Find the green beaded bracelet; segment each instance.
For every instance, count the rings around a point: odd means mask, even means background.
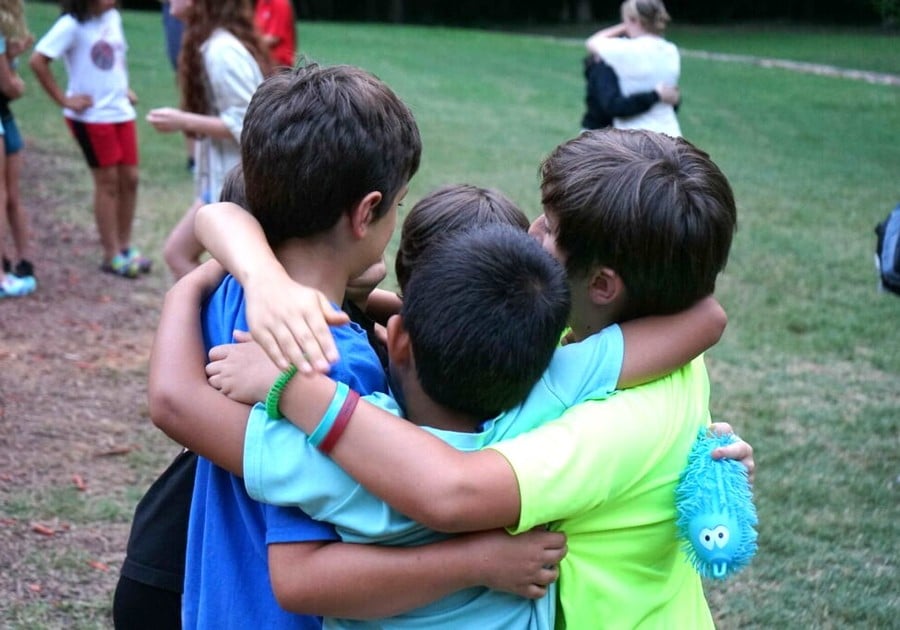
[[[298,371],[296,366],[292,365],[279,375],[266,395],[265,406],[268,416],[273,419],[282,419],[284,418],[279,409],[280,398],[284,389],[289,381]]]

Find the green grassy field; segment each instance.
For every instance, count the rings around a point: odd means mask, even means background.
[[[760,519],[760,551],[753,565],[731,582],[709,585],[708,592],[721,627],[895,627],[900,614],[897,561],[900,556],[900,333],[900,298],[877,292],[872,262],[873,227],[900,198],[900,88],[687,57],[683,59],[681,121],[685,136],[709,152],[731,179],[739,205],[739,231],[717,294],[731,317],[724,340],[709,353],[715,417],[732,422],[755,447],[759,467],[755,490]],[[539,212],[537,166],[549,149],[577,133],[583,102],[580,41],[450,29],[341,24],[300,24],[301,51],[318,62],[359,64],[381,76],[409,103],[419,121],[425,148],[421,170],[412,183],[407,206],[438,184],[462,181],[501,188],[533,216]],[[900,74],[900,48],[895,37],[850,33],[755,28],[711,29],[681,27],[671,37],[684,48],[785,58]],[[141,121],[142,181],[137,230],[157,259],[163,237],[190,201],[191,185],[184,172],[183,146],[177,136],[160,136]],[[140,118],[152,107],[177,103],[173,77],[164,55],[157,14],[125,12],[132,83],[140,98]],[[56,110],[25,69],[30,92],[16,110],[22,129],[34,143],[80,160]],[[43,33],[57,12],[52,5],[28,4],[31,29]],[[76,173],[58,184],[61,190],[90,190],[86,175]],[[69,209],[73,219],[89,222],[88,204]]]

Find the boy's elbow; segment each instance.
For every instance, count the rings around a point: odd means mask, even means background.
[[[317,615],[325,614],[329,607],[327,596],[329,592],[327,588],[323,589],[319,581],[309,579],[310,569],[315,569],[314,564],[309,564],[308,545],[270,545],[268,554],[269,570],[269,577],[273,594],[280,608],[291,613]],[[329,580],[323,578],[324,583]]]
[[[288,612],[299,614],[310,614],[310,605],[304,596],[304,593],[298,591],[285,577],[283,571],[279,571],[273,567],[270,567],[270,578],[273,594],[280,608]]]
[[[714,334],[714,343],[718,343],[723,335],[728,323],[728,317],[726,312],[722,306],[716,301],[713,316],[713,321],[712,330]]]
[[[441,489],[433,493],[433,498],[425,503],[418,514],[410,516],[416,521],[433,530],[444,533],[459,533],[471,531],[480,528],[472,526],[471,519],[473,512],[473,501],[469,499],[474,496],[473,489],[468,487],[464,479],[456,481],[447,478]]]
[[[178,402],[178,398],[175,393],[167,388],[155,385],[151,382],[148,392],[148,403],[149,413],[151,420],[155,426],[166,434],[172,437],[176,426],[179,413]]]
[[[33,72],[37,73],[47,65],[47,58],[39,52],[33,52],[29,59],[29,66]]]

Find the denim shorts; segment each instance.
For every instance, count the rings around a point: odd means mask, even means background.
[[[15,120],[12,114],[0,118],[0,126],[2,124],[4,145],[6,155],[13,155],[19,152],[23,147],[23,141]]]

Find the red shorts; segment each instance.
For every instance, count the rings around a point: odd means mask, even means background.
[[[92,168],[100,168],[120,165],[129,166],[138,166],[138,156],[136,126],[134,120],[120,123],[86,123],[65,118],[73,136],[80,147],[88,164]]]

